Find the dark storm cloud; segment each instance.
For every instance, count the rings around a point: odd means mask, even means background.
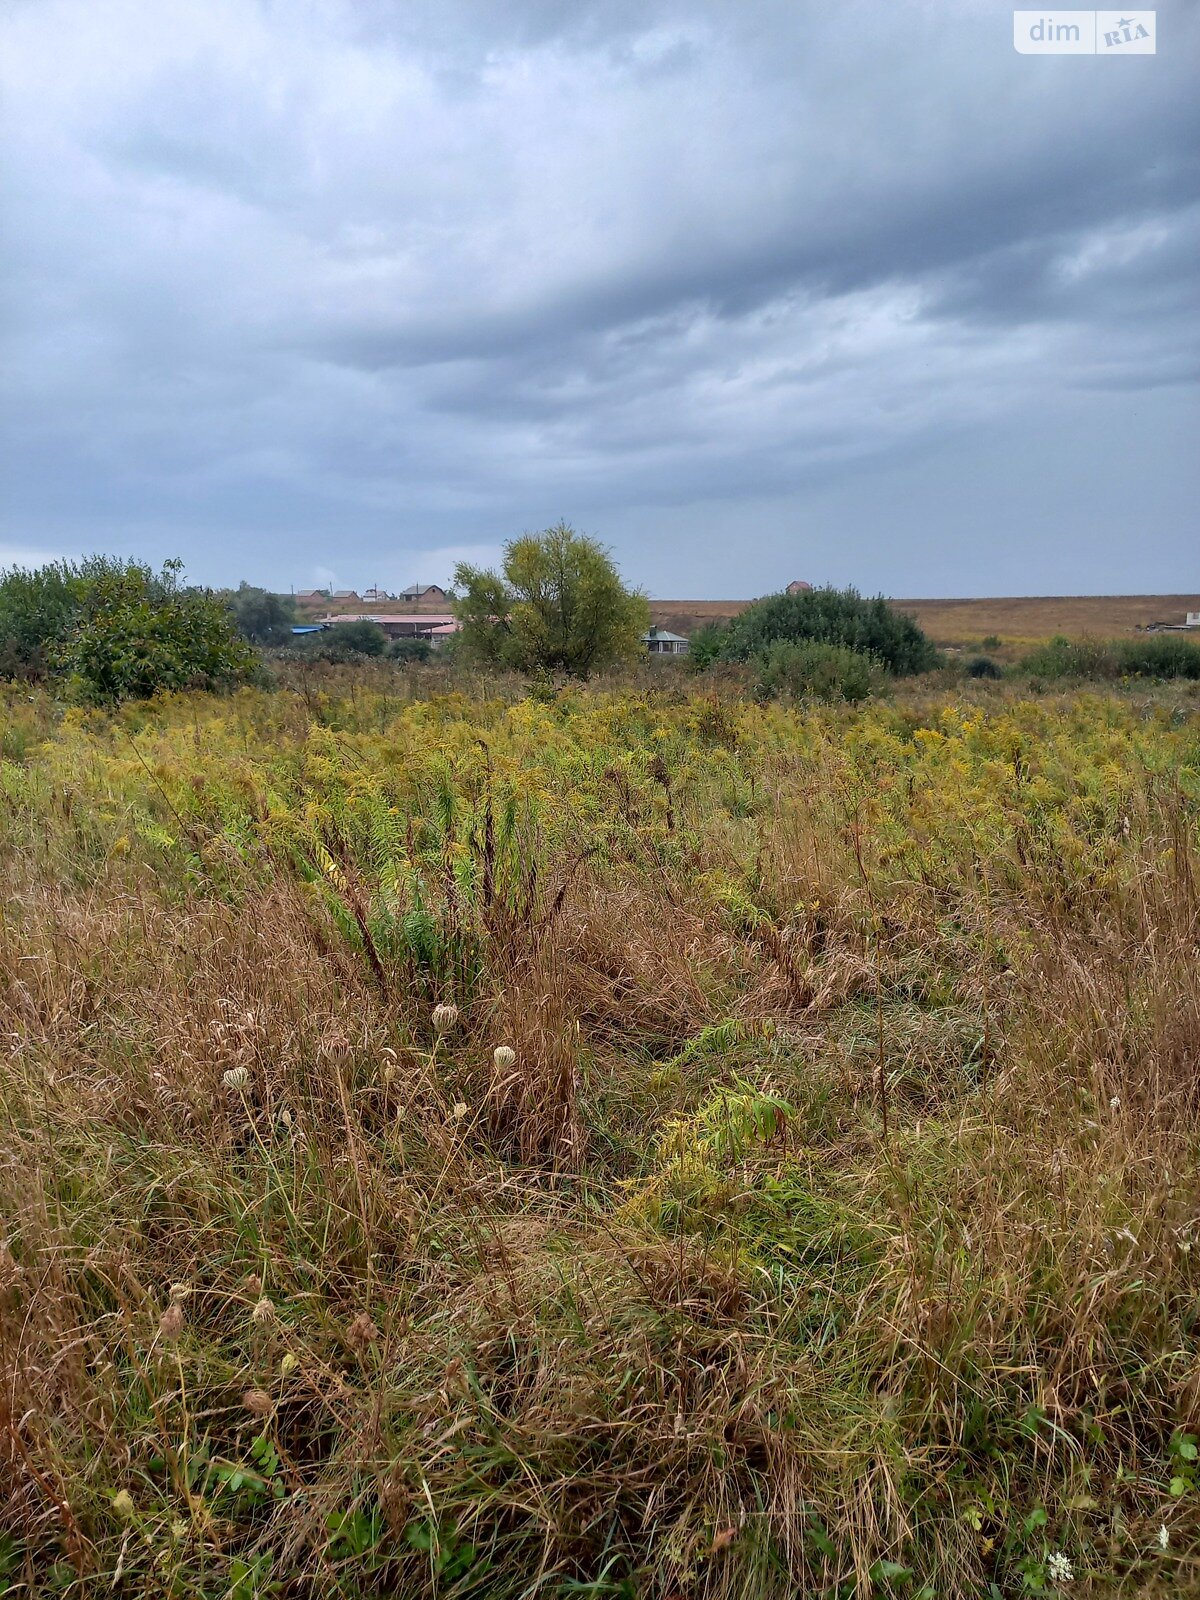
[[[350,583],[444,576],[455,551],[493,548],[507,534],[566,513],[612,539],[631,575],[655,587],[760,591],[779,579],[782,550],[805,568],[854,548],[857,567],[820,574],[893,589],[994,590],[1002,566],[972,539],[966,459],[987,482],[1015,450],[1045,482],[1074,481],[1094,538],[1081,589],[1112,585],[1131,533],[1097,435],[1097,417],[1136,403],[1142,452],[1155,455],[1154,528],[1139,531],[1148,587],[1193,587],[1195,478],[1182,440],[1195,416],[1200,115],[1190,92],[1200,21],[1192,5],[1159,11],[1160,54],[1128,61],[1016,56],[1007,12],[978,6],[558,3],[409,5],[362,0],[19,0],[6,14],[6,422],[4,532],[7,549],[181,551],[199,576],[309,582],[319,569]],[[1064,501],[1034,486],[1009,534],[1034,587]],[[897,472],[931,530],[902,549],[885,532]],[[749,532],[732,551],[728,528],[742,515]]]

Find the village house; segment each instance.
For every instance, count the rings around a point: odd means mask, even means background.
[[[427,611],[445,611],[448,603],[449,597],[446,590],[435,584],[428,585],[412,584],[395,596],[399,601],[404,602],[409,609],[422,612]]]
[[[458,630],[460,625],[452,614],[446,612],[434,613],[359,613],[330,614],[322,620],[326,626],[335,627],[340,624],[367,621],[379,625],[389,639],[412,638],[427,638],[436,644]]]
[[[651,656],[662,656],[666,655],[679,656],[687,654],[689,647],[689,642],[687,638],[653,625],[640,639]]]
[[[811,592],[813,586],[808,582],[801,580],[794,580],[787,585],[785,593],[790,594],[795,594]]]

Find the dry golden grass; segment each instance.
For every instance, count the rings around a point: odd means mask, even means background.
[[[339,670],[295,693],[197,697],[85,717],[10,694],[0,773],[0,1207],[0,1579],[12,1596],[647,1596],[667,1600],[1053,1593],[1048,1557],[1065,1554],[1084,1593],[1195,1592],[1197,1525],[1200,943],[1200,719],[1187,695],[1019,700],[1005,687],[907,691],[893,706],[799,714],[704,693],[573,691],[552,703],[448,693],[437,677]]]

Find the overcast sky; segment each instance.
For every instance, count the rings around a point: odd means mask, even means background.
[[[564,518],[612,546],[627,577],[662,597],[745,597],[800,577],[900,595],[1193,591],[1200,588],[1200,295],[1200,6],[1180,0],[1158,10],[1158,55],[1125,59],[1021,56],[1013,50],[1011,10],[995,4],[744,0],[4,0],[0,21],[3,91],[3,482],[0,488],[0,563],[97,550],[184,560],[193,579],[297,587],[448,580],[456,558],[492,559],[506,538]]]

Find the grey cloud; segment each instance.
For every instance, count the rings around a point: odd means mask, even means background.
[[[1089,486],[1093,407],[1150,394],[1165,439],[1194,424],[1200,123],[1188,75],[1200,24],[1194,7],[1160,11],[1161,54],[1129,63],[1016,57],[1004,13],[961,7],[684,4],[385,4],[380,0],[22,0],[0,24],[10,72],[5,206],[14,241],[4,274],[7,424],[1,535],[13,547],[78,549],[123,543],[180,551],[202,576],[284,580],[292,567],[496,544],[506,533],[564,513],[604,521],[635,579],[658,571],[655,537],[686,509],[697,584],[730,589],[728,517],[786,503],[832,538],[837,504],[864,529],[908,469],[906,492],[940,530],[960,529],[965,460],[987,479],[994,464],[974,443],[1026,431],[1037,474],[1051,475],[1042,444],[1050,427],[1095,523],[1097,556],[1080,584],[1104,587],[1129,533],[1112,494]],[[1196,478],[1184,451],[1159,459],[1162,537],[1154,586],[1188,586]],[[987,589],[994,551],[960,538],[937,586]],[[760,529],[735,558],[767,588],[780,548]],[[1025,511],[1011,533],[1035,587],[1046,544]],[[834,540],[883,570],[893,553],[864,535]]]

